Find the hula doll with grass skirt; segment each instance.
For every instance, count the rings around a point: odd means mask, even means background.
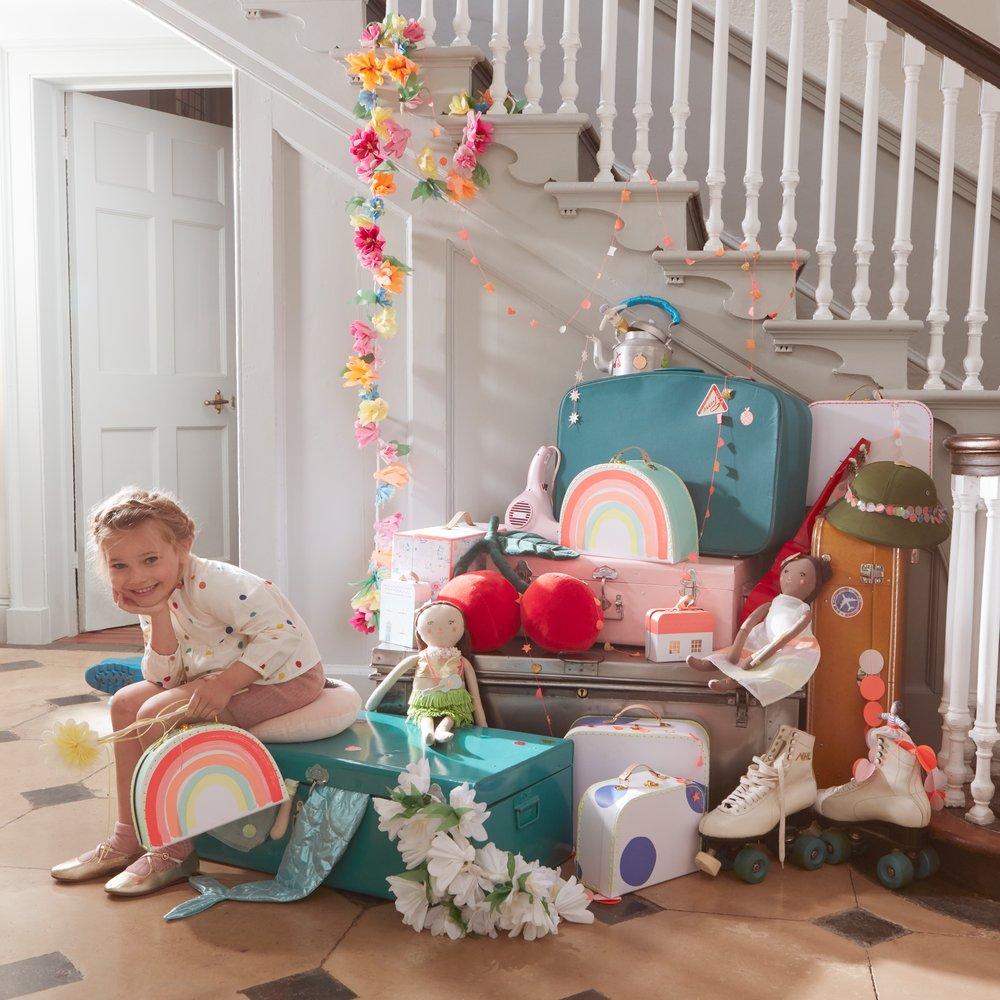
[[[457,606],[439,599],[426,605],[417,614],[416,625],[418,652],[404,658],[386,677],[367,701],[365,710],[374,711],[397,681],[410,670],[414,669],[413,689],[409,701],[407,718],[418,725],[425,745],[442,744],[451,740],[456,728],[475,724],[484,728],[487,724],[471,659],[471,649],[463,613]]]

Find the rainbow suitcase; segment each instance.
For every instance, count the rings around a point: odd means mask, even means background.
[[[465,781],[491,812],[485,826],[490,839],[501,849],[519,852],[527,859],[558,867],[572,853],[572,779],[573,743],[563,739],[477,727],[462,728],[444,749],[426,749],[417,730],[403,716],[363,711],[353,725],[335,737],[306,743],[270,744],[268,748],[285,778],[300,781],[296,799],[307,797],[314,782],[386,798],[406,766],[426,755],[432,779],[446,794]],[[391,899],[385,877],[400,873],[404,867],[397,848],[378,827],[378,818],[370,802],[356,834],[324,885]],[[197,839],[196,848],[201,858],[261,871],[276,872],[288,841],[288,834],[276,840],[270,838],[246,851],[206,834]]]

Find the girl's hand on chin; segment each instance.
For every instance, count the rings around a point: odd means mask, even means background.
[[[113,599],[116,605],[127,614],[153,616],[160,612],[166,611],[168,607],[168,600],[165,598],[153,605],[144,606],[134,603],[119,590],[113,589]]]

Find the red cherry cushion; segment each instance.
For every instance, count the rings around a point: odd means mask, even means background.
[[[599,603],[586,584],[574,577],[561,573],[546,573],[535,578],[521,597],[521,617],[524,634],[544,649],[556,652],[578,652],[588,649],[594,644],[603,625],[603,614]]]
[[[508,642],[516,635],[520,624],[517,589],[497,571],[478,571],[463,574],[447,582],[439,591],[439,598],[455,605],[463,612],[473,652],[479,653],[494,650]]]

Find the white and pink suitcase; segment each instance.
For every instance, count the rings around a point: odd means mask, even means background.
[[[707,790],[709,783],[709,738],[706,729],[696,721],[684,719],[664,719],[649,705],[635,704],[626,706],[613,716],[588,716],[577,719],[565,735],[574,745],[573,805],[575,816],[586,791],[593,785],[619,775],[635,762],[640,760],[657,770],[683,780],[694,782]],[[637,710],[645,714],[637,716],[627,714]]]
[[[585,886],[607,897],[619,897],[636,890],[688,874],[696,870],[694,859],[700,848],[699,822],[705,809],[707,793],[704,785],[665,774],[645,764],[632,764],[616,777],[590,785],[580,802],[577,820],[576,856],[578,877]]]

